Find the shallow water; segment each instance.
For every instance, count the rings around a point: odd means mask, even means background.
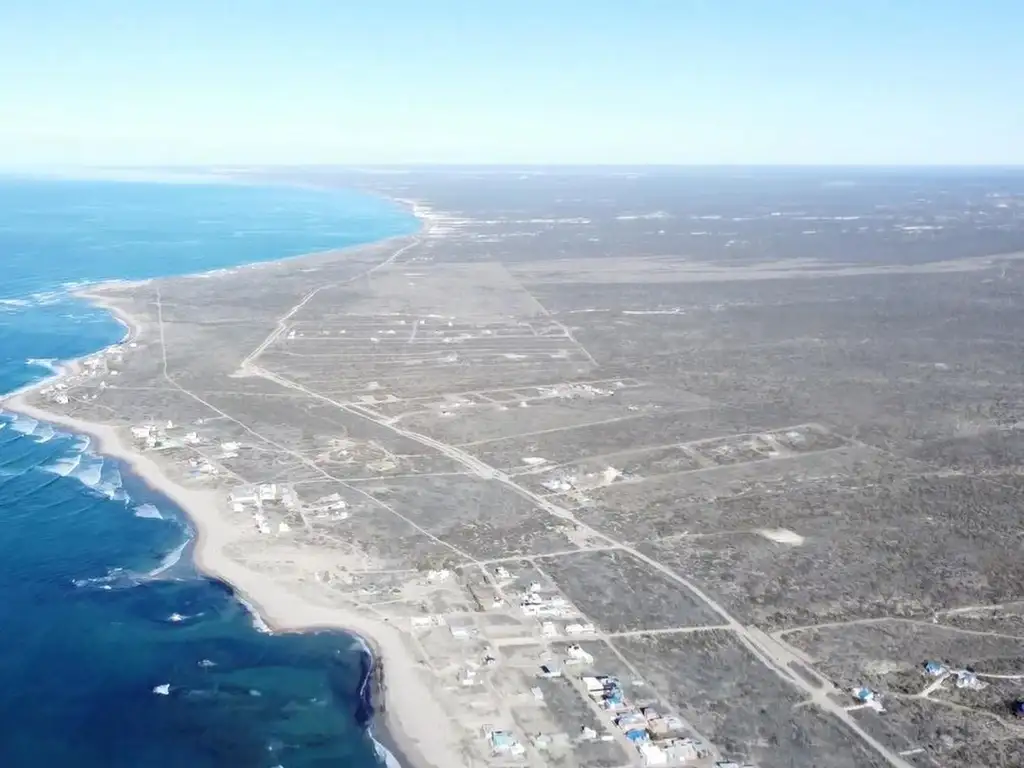
[[[258,631],[251,616],[223,585],[196,575],[188,553],[190,530],[181,510],[143,484],[118,462],[92,453],[89,440],[8,412],[0,412],[0,720],[0,764],[7,766],[191,766],[376,766],[374,745],[364,730],[367,713],[360,691],[369,659],[356,639],[340,633],[271,636]],[[124,330],[108,316],[66,296],[69,285],[109,278],[134,279],[226,267],[373,240],[415,230],[415,220],[386,202],[359,196],[289,188],[0,180],[0,393],[48,375],[52,361],[88,353],[119,340]]]

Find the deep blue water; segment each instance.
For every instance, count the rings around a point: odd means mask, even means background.
[[[365,731],[366,708],[360,692],[369,659],[356,639],[340,633],[275,636],[258,631],[252,617],[224,586],[196,574],[187,556],[190,531],[182,512],[114,461],[92,453],[87,439],[0,411],[0,764],[7,768],[63,766],[193,768],[268,766],[376,766],[375,746]],[[71,358],[119,341],[124,331],[111,317],[67,297],[68,286],[110,278],[134,279],[208,270],[370,241],[415,230],[415,219],[385,201],[349,194],[292,188],[0,179],[0,394],[47,375],[47,367],[27,361]],[[168,696],[153,690],[169,683]]]

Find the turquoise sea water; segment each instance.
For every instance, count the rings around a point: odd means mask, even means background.
[[[7,768],[63,766],[127,767],[376,766],[378,753],[365,728],[368,712],[362,688],[369,660],[358,639],[339,633],[274,636],[263,633],[226,587],[197,575],[188,559],[189,525],[180,509],[142,484],[117,462],[93,453],[87,439],[0,410],[0,764]],[[246,186],[0,179],[0,394],[47,375],[49,362],[89,353],[120,339],[124,330],[106,314],[68,297],[69,286],[105,279],[132,279],[202,271],[371,241],[416,230],[416,220],[387,201],[350,194],[301,189]]]

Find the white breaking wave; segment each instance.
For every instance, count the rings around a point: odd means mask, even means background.
[[[43,423],[40,426],[33,435],[39,443],[46,443],[53,439],[58,433],[48,424]]]
[[[112,500],[122,500],[127,501],[127,495],[122,489],[122,478],[119,470],[115,464],[101,464],[101,480],[94,488],[94,490]]]
[[[78,481],[91,490],[111,500],[128,501],[128,495],[122,490],[122,478],[116,465],[106,463],[103,458],[87,452],[82,452],[62,456],[39,468],[43,470],[64,477],[70,477]]]
[[[78,588],[95,587],[106,590],[129,588],[137,586],[142,582],[142,578],[138,575],[119,567],[109,569],[105,576],[81,579],[75,579],[71,582]]]
[[[66,292],[62,291],[45,291],[36,293],[29,295],[30,304],[34,306],[46,306],[55,304],[67,298]]]
[[[73,450],[77,453],[84,453],[88,451],[91,445],[91,438],[86,435],[76,436],[76,440],[73,446]]]
[[[190,542],[187,538],[184,542],[168,554],[155,569],[147,574],[147,578],[153,578],[162,574],[168,570],[179,562],[184,551]]]
[[[69,434],[55,429],[50,423],[40,422],[35,419],[15,413],[11,413],[6,421],[0,421],[0,429],[10,426],[11,430],[18,433],[39,443],[46,443],[57,437],[66,438]]]
[[[69,475],[77,469],[82,459],[82,454],[75,454],[73,455],[60,457],[50,464],[40,468],[45,471],[65,477]]]
[[[271,633],[271,629],[266,622],[253,605],[241,596],[236,593],[235,597],[242,606],[245,607],[252,617],[253,627],[258,631],[265,634]]]
[[[9,422],[11,429],[24,435],[33,435],[38,425],[38,421],[32,418],[15,414],[13,420]]]
[[[103,459],[87,455],[81,455],[82,460],[73,472],[72,476],[90,489],[96,489],[101,483],[103,463]]]
[[[30,306],[32,302],[26,299],[16,298],[8,298],[6,299],[0,299],[0,306],[9,307],[21,307]]]
[[[156,506],[148,503],[145,503],[134,508],[134,514],[136,517],[150,519],[164,519],[162,514]]]
[[[30,358],[25,361],[27,365],[32,365],[45,368],[54,374],[59,374],[61,371],[58,360],[54,358]]]
[[[373,736],[372,729],[368,730],[370,737],[374,744],[374,748],[377,758],[382,761],[386,768],[403,768],[401,764],[396,757]]]

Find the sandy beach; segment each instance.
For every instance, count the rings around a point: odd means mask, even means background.
[[[225,554],[225,548],[238,538],[239,525],[227,519],[227,499],[218,491],[187,488],[171,479],[156,459],[133,448],[114,426],[80,419],[47,410],[28,401],[32,394],[80,371],[80,360],[62,361],[58,373],[0,398],[4,408],[93,438],[96,452],[125,462],[138,477],[186,511],[196,531],[193,555],[197,568],[206,575],[225,582],[271,632],[298,632],[319,629],[340,630],[357,635],[370,647],[388,682],[374,697],[376,731],[381,742],[395,753],[404,768],[449,768],[469,764],[459,748],[457,730],[452,727],[420,671],[422,663],[409,645],[409,636],[383,619],[373,618],[351,609],[313,604],[285,584],[248,568]],[[110,312],[127,329],[121,345],[139,337],[143,329],[138,320],[102,296],[100,285],[78,292],[78,296]]]
[[[455,742],[455,735],[433,702],[433,695],[418,672],[419,663],[400,631],[384,623],[350,611],[310,604],[284,586],[237,563],[223,553],[223,549],[235,536],[235,527],[223,519],[220,509],[223,503],[218,492],[188,489],[170,480],[156,461],[126,445],[114,427],[84,421],[41,409],[25,401],[26,391],[2,402],[5,408],[94,438],[97,452],[125,462],[138,477],[186,511],[196,530],[194,557],[197,567],[206,575],[226,582],[251,609],[255,610],[269,629],[275,632],[303,631],[321,628],[342,630],[360,635],[374,651],[378,663],[383,665],[388,683],[383,704],[383,725],[400,752],[404,768],[446,768],[465,764]]]

